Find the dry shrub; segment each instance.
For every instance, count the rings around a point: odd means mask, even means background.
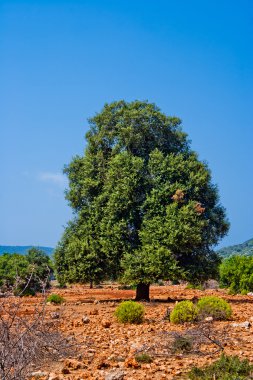
[[[32,370],[43,364],[42,362],[56,360],[73,352],[74,347],[67,339],[63,337],[59,329],[60,319],[54,320],[46,317],[45,308],[45,296],[42,296],[38,306],[35,305],[31,311],[24,309],[23,302],[24,298],[17,296],[15,297],[9,293],[0,299],[0,379],[5,380],[25,380]]]

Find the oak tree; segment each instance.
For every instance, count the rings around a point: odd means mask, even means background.
[[[216,274],[219,257],[212,249],[227,232],[229,226],[224,209],[219,202],[217,187],[211,183],[211,175],[206,163],[200,161],[196,153],[192,151],[186,134],[182,131],[180,118],[164,115],[156,105],[139,101],[130,102],[118,101],[104,106],[102,111],[89,120],[90,128],[86,135],[87,142],[83,156],[76,156],[64,170],[69,180],[69,189],[66,193],[66,197],[75,214],[74,219],[67,227],[55,253],[56,266],[59,280],[63,282],[98,282],[105,278],[115,278],[137,286],[136,299],[149,299],[149,285],[159,279],[188,279],[193,282],[202,281]]]

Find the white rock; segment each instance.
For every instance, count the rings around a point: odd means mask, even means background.
[[[122,370],[118,370],[116,369],[114,370],[113,370],[105,374],[105,380],[123,380],[125,375],[125,374]]]
[[[30,375],[37,378],[43,377],[48,375],[48,373],[46,372],[41,371],[38,371],[34,372]]]
[[[82,318],[82,322],[83,324],[87,324],[91,321],[90,320],[87,316],[84,315]]]
[[[251,324],[249,321],[244,321],[246,322],[236,323],[232,323],[232,327],[239,327],[246,328],[250,328]]]
[[[213,317],[209,316],[211,317],[206,317],[205,320],[205,322],[212,322],[213,321]]]

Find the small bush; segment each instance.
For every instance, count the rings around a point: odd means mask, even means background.
[[[64,302],[65,301],[63,297],[57,294],[52,294],[48,296],[46,301],[49,302],[56,304],[60,304]]]
[[[187,353],[191,351],[193,346],[193,343],[192,338],[186,335],[176,335],[172,343],[172,352],[175,353]]]
[[[15,288],[13,292],[14,296],[35,296],[36,292],[35,293],[34,289],[28,288],[30,287],[23,289],[25,288],[21,286],[17,286],[19,287]]]
[[[144,352],[144,353],[137,354],[135,357],[136,361],[139,363],[151,363],[153,360],[151,356],[147,353]]]
[[[225,320],[231,317],[232,311],[231,307],[228,302],[218,297],[212,296],[207,296],[200,299],[197,304],[198,314],[198,319],[202,319],[206,317],[213,317],[213,319],[220,320]]]
[[[132,286],[130,285],[120,285],[119,287],[118,285],[118,290],[131,290],[132,288]]]
[[[200,290],[204,290],[204,286],[200,284],[198,284],[188,283],[186,287],[186,289],[191,289]]]
[[[178,324],[186,322],[191,322],[195,320],[196,320],[198,311],[197,310],[196,306],[190,301],[186,300],[187,301],[182,301],[175,305],[174,309],[173,310],[170,315],[170,321],[173,323]]]
[[[231,294],[242,293],[246,293],[253,291],[253,256],[244,256],[234,255],[224,260],[220,266],[220,286],[225,288],[229,288]]]
[[[133,301],[124,301],[116,308],[115,315],[118,321],[122,323],[135,323],[137,324],[142,323],[145,311],[144,306],[141,304],[137,303]]]
[[[220,380],[248,380],[253,378],[251,374],[253,367],[249,363],[248,359],[241,360],[236,356],[230,356],[222,355],[219,360],[208,366],[202,369],[195,367],[189,372],[188,377],[191,380],[211,380],[215,379]]]

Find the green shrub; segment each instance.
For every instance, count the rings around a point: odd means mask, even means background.
[[[236,356],[230,356],[222,355],[219,360],[208,366],[202,369],[195,367],[189,372],[188,377],[191,380],[214,380],[212,379],[221,380],[247,380],[252,379],[251,371],[253,370],[253,366],[250,365],[248,359],[241,360]]]
[[[151,363],[153,360],[151,356],[147,353],[144,352],[144,353],[137,354],[135,357],[136,361],[139,363]]]
[[[205,296],[199,300],[197,304],[198,314],[198,319],[202,319],[206,317],[213,317],[213,319],[218,320],[225,320],[231,317],[232,311],[231,307],[228,302],[218,297],[214,296]]]
[[[175,306],[170,315],[170,321],[173,323],[178,324],[186,322],[191,322],[195,320],[196,320],[198,311],[197,310],[196,306],[190,301],[186,300],[187,301],[182,301],[175,305]]]
[[[35,290],[31,288],[27,287],[26,289],[24,286],[19,286],[15,288],[13,292],[14,296],[35,296],[36,294]]]
[[[190,352],[193,346],[193,343],[192,338],[186,335],[178,335],[180,334],[176,335],[172,343],[172,353],[186,353]]]
[[[57,294],[52,294],[48,296],[46,301],[49,302],[56,304],[60,304],[64,302],[65,301],[63,297]]]
[[[135,302],[133,301],[124,301],[116,308],[115,315],[118,321],[122,323],[134,323],[138,324],[142,322],[144,316],[145,310],[143,305]]]
[[[188,283],[186,287],[186,289],[191,289],[200,290],[204,290],[204,289],[203,285],[199,284]]]
[[[220,286],[222,287],[229,288],[231,294],[240,293],[247,293],[253,291],[253,256],[242,256],[234,255],[224,260],[220,266]]]
[[[135,285],[120,285],[119,287],[118,285],[118,290],[136,290],[137,286]]]
[[[50,259],[43,251],[36,248],[31,248],[26,255],[5,253],[0,256],[0,285],[1,291],[13,291],[15,295],[33,295],[37,292],[42,290],[44,286],[49,287],[50,276],[52,273],[52,265]]]

